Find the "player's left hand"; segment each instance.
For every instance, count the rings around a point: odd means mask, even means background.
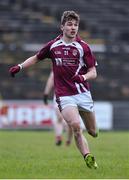
[[[75,75],[72,77],[72,81],[79,83],[83,83],[85,80],[83,76],[81,75]]]

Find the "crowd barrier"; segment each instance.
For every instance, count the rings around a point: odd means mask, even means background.
[[[0,117],[0,128],[4,128],[5,129],[10,128],[8,129],[12,128],[19,129],[17,128],[38,129],[52,129],[55,121],[56,121],[56,116],[54,107],[51,101],[48,105],[44,105],[42,101],[38,100],[7,100],[3,102],[7,107],[7,111],[5,114],[1,114]],[[97,123],[99,129],[107,130],[111,130],[113,127],[113,108],[111,103],[109,102],[95,102],[95,108]],[[84,128],[84,124],[83,123],[80,119],[82,128]]]

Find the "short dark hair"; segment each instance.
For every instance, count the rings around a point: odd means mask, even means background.
[[[77,21],[79,24],[80,19],[79,15],[74,11],[64,11],[63,15],[62,13],[61,22],[62,26],[63,25],[68,21],[73,19]]]

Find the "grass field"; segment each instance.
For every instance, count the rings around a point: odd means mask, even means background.
[[[112,178],[129,179],[129,132],[100,132],[99,138],[95,139],[91,137],[86,133],[85,134],[89,142],[90,148],[93,154],[95,154],[96,158],[99,168],[95,170],[88,169],[82,157],[76,148],[74,143],[74,141],[70,147],[66,147],[64,144],[60,147],[56,147],[54,143],[54,133],[51,131],[4,131],[0,131],[0,179],[27,179],[31,178],[36,179],[68,179],[72,178],[77,179],[91,179],[89,178],[98,179]]]

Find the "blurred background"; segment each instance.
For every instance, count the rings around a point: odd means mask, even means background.
[[[36,102],[37,106],[42,104],[43,90],[47,79],[51,69],[51,61],[47,59],[43,62],[39,63],[27,70],[25,70],[21,73],[17,74],[15,79],[10,77],[8,72],[8,68],[23,61],[27,58],[35,54],[45,43],[54,38],[60,33],[60,18],[64,10],[73,10],[80,14],[81,20],[79,34],[90,46],[96,57],[98,64],[97,70],[98,72],[98,77],[91,84],[91,89],[98,111],[98,119],[101,117],[104,124],[106,117],[111,122],[108,129],[119,130],[129,130],[129,0],[97,0],[81,0],[77,1],[73,0],[65,0],[63,1],[57,0],[2,0],[0,2],[0,82],[1,104],[3,103],[8,105],[9,110],[7,114],[9,123],[3,123],[0,127],[6,127],[13,121],[13,127],[16,127],[16,116],[17,112],[13,112],[17,107],[21,106],[21,101],[24,108],[23,114],[26,114],[26,102],[31,102],[31,110],[34,108],[32,104]],[[24,125],[29,122],[26,115],[22,120]],[[103,108],[108,102],[108,110]],[[50,99],[51,101],[52,96],[51,94]]]

